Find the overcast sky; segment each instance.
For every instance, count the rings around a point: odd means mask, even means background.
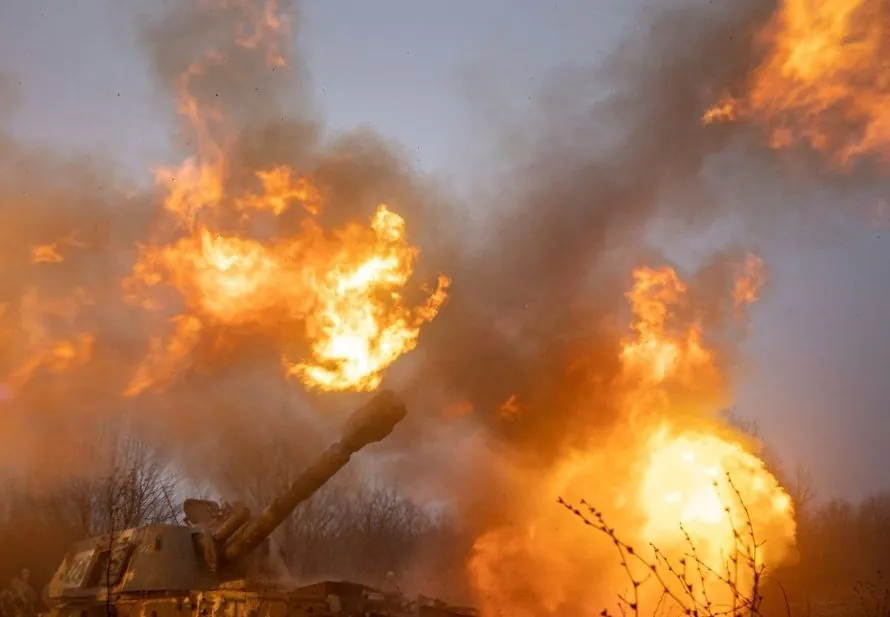
[[[472,138],[478,117],[471,113],[472,89],[482,87],[520,107],[553,69],[569,64],[592,64],[614,45],[620,32],[629,25],[635,2],[628,0],[516,1],[308,0],[301,42],[312,72],[312,87],[329,125],[334,130],[367,123],[413,153],[419,167],[454,183],[457,189],[470,178],[470,162],[485,145]],[[748,347],[752,363],[738,393],[739,414],[757,421],[770,444],[788,464],[800,463],[814,472],[823,496],[855,496],[890,487],[883,470],[890,468],[890,411],[886,402],[890,391],[890,327],[890,228],[882,231],[863,219],[845,221],[817,242],[775,242],[763,247],[772,272],[773,290],[755,311],[754,331]],[[146,63],[133,41],[131,0],[4,0],[0,9],[0,67],[14,72],[18,81],[21,106],[14,122],[17,132],[64,149],[110,152],[134,174],[143,174],[168,156],[169,125],[165,110],[156,107]]]

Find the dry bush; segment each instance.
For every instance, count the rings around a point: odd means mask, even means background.
[[[738,529],[730,522],[734,543],[733,551],[719,570],[702,559],[690,534],[681,525],[680,529],[685,539],[686,548],[681,556],[673,558],[652,542],[643,550],[624,541],[607,522],[603,513],[584,501],[577,507],[559,497],[559,502],[587,526],[605,535],[615,547],[621,566],[626,574],[629,586],[628,590],[617,595],[617,606],[622,615],[657,617],[665,615],[684,615],[694,617],[761,617],[764,598],[763,591],[765,566],[759,556],[762,544],[758,539],[750,514],[737,487],[727,474],[728,484],[743,515],[743,529]],[[654,586],[655,592],[652,597],[657,598],[651,606],[644,605],[644,588],[647,584]],[[718,600],[715,596],[731,598],[728,604]],[[611,617],[611,611],[603,608],[602,617]],[[788,615],[791,608],[786,604]]]
[[[887,617],[890,613],[890,587],[884,579],[883,573],[879,571],[874,582],[860,582],[853,588],[858,598],[860,607],[860,613],[862,617]]]

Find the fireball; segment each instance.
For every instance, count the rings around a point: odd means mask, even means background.
[[[14,396],[42,369],[55,373],[62,373],[73,367],[84,365],[91,359],[95,337],[93,333],[80,331],[74,326],[80,309],[92,303],[83,289],[79,289],[70,297],[55,298],[44,296],[32,287],[24,295],[16,308],[19,335],[16,348],[9,350],[20,359],[17,364],[6,376],[0,387],[4,393],[4,399]],[[39,263],[57,263],[57,259],[35,262]],[[0,317],[6,317],[7,310],[0,310]]]
[[[756,445],[716,421],[713,412],[726,382],[715,351],[707,347],[702,325],[690,301],[687,285],[672,268],[636,268],[633,286],[627,295],[634,317],[617,351],[623,367],[616,386],[625,421],[586,450],[573,450],[547,471],[522,468],[517,473],[530,488],[528,501],[517,506],[509,522],[478,537],[469,566],[484,615],[596,615],[617,605],[632,611],[658,611],[666,596],[680,612],[731,610],[740,601],[732,589],[749,594],[764,570],[782,563],[794,545],[795,523],[791,499],[756,453]],[[759,258],[751,254],[737,267],[730,302],[737,307],[753,302],[765,278]],[[570,506],[587,524],[581,524],[552,501],[557,495],[570,505],[588,502],[597,507]],[[691,587],[682,586],[672,572],[687,571]],[[590,534],[595,527],[604,534]]]
[[[238,140],[237,122],[230,122],[217,100],[200,96],[196,82],[215,70],[227,70],[225,54],[211,48],[184,69],[175,82],[178,108],[195,151],[179,165],[155,169],[160,215],[148,241],[136,247],[136,261],[122,283],[124,300],[158,318],[147,318],[146,354],[122,392],[128,397],[168,386],[209,354],[213,362],[226,361],[221,352],[237,350],[240,342],[262,343],[280,360],[281,372],[313,389],[369,391],[378,387],[387,368],[417,345],[421,328],[435,317],[447,298],[449,278],[439,275],[433,288],[410,289],[419,250],[408,241],[407,222],[388,204],[380,204],[364,221],[353,220],[336,229],[325,229],[317,219],[326,207],[325,196],[308,172],[282,164],[245,169],[232,163],[233,144]],[[90,360],[94,333],[75,331],[73,319],[88,295],[63,300],[71,306],[65,328],[52,328],[48,321],[59,321],[52,304],[29,297],[21,312],[28,325],[28,345],[6,378],[5,389],[15,393],[40,367],[60,372]],[[238,20],[229,34],[235,44],[275,70],[286,68],[290,18],[280,13],[277,0],[211,0],[197,10],[225,10]],[[87,246],[74,234],[31,247],[30,261],[38,268],[65,262],[67,250]],[[253,182],[240,182],[246,174]]]
[[[192,64],[179,80],[179,110],[195,134],[198,151],[177,168],[157,170],[156,179],[164,197],[165,225],[178,231],[177,236],[145,244],[124,286],[128,300],[150,311],[170,311],[168,334],[152,338],[148,354],[124,392],[131,397],[151,387],[163,387],[191,366],[195,349],[209,332],[225,340],[228,332],[249,333],[278,347],[284,374],[300,379],[307,387],[325,390],[373,390],[381,383],[384,370],[416,346],[421,327],[435,317],[446,298],[449,281],[445,276],[415,304],[405,298],[419,251],[407,241],[406,221],[387,205],[380,204],[367,223],[353,222],[339,229],[324,229],[316,219],[325,206],[324,196],[309,175],[284,165],[253,170],[254,185],[237,191],[229,188],[228,145],[232,139],[221,110],[200,100],[191,91],[191,82],[223,59],[211,51],[203,60]],[[230,0],[245,9],[245,20],[235,37],[238,44],[250,50],[264,50],[267,63],[276,68],[285,66],[286,23],[271,0],[259,8],[255,3]],[[254,231],[283,215],[302,214],[297,230],[261,238]]]

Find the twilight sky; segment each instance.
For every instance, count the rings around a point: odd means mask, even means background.
[[[531,101],[550,72],[566,66],[595,64],[616,42],[642,3],[635,0],[487,0],[480,2],[393,0],[307,0],[300,39],[313,77],[309,87],[331,130],[367,124],[414,154],[417,165],[459,193],[467,193],[475,180],[474,166],[492,147],[485,129],[486,112],[521,109]],[[787,464],[800,463],[814,474],[822,497],[855,497],[890,486],[882,471],[890,466],[890,407],[890,350],[890,217],[879,222],[850,218],[790,235],[777,228],[766,238],[755,239],[771,270],[771,290],[755,310],[746,374],[737,392],[739,414],[756,421],[769,442]],[[169,115],[153,91],[146,63],[133,40],[135,6],[158,7],[162,2],[99,0],[5,0],[0,8],[0,71],[10,71],[19,84],[14,129],[23,137],[69,151],[84,150],[113,155],[132,174],[143,178],[154,165],[169,161]],[[819,199],[844,199],[826,194]]]

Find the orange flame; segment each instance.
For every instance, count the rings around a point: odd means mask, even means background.
[[[25,385],[39,368],[46,366],[51,372],[61,373],[78,364],[84,364],[91,359],[94,336],[85,333],[75,335],[72,339],[52,341],[47,347],[35,350],[22,365],[8,376],[5,385],[8,390],[14,393]]]
[[[35,246],[31,248],[32,264],[47,263],[62,263],[65,259],[61,251],[61,247],[65,246],[77,248],[87,248],[87,244],[78,239],[79,233],[75,232],[59,241]]]
[[[504,401],[499,408],[499,415],[503,418],[512,418],[518,415],[521,411],[515,394]]]
[[[88,362],[92,356],[94,336],[86,332],[68,332],[79,310],[91,303],[84,290],[80,289],[70,298],[50,299],[43,298],[32,288],[23,297],[19,306],[20,332],[24,335],[21,350],[16,354],[20,359],[2,382],[2,389],[9,395],[14,395],[26,385],[41,367],[58,374]]]
[[[473,412],[473,406],[469,401],[463,400],[447,403],[444,407],[442,414],[445,419],[450,420],[466,417]]]
[[[747,255],[745,260],[737,270],[737,275],[734,282],[733,295],[734,304],[737,309],[754,303],[758,298],[760,291],[766,282],[766,273],[763,260],[758,256],[752,253]]]
[[[372,390],[380,384],[383,371],[401,355],[415,347],[421,326],[434,318],[446,298],[449,279],[441,275],[435,289],[421,306],[410,310],[403,304],[401,290],[409,279],[417,251],[405,242],[404,220],[381,205],[370,223],[373,237],[357,227],[346,230],[325,266],[325,273],[317,278],[309,293],[316,297],[315,312],[306,319],[307,332],[311,339],[314,362],[290,364],[289,373],[301,376],[305,383],[327,390]],[[368,238],[362,243],[360,235]]]
[[[704,114],[703,121],[708,123],[745,118],[768,128],[772,148],[785,148],[796,142],[802,142],[827,155],[836,163],[846,168],[857,157],[871,153],[890,161],[890,68],[884,60],[890,53],[890,15],[881,0],[784,0],[761,35],[760,42],[767,52],[764,60],[751,76],[750,85],[742,97],[726,96]]]
[[[184,363],[198,340],[199,324],[221,326],[252,326],[257,332],[289,341],[305,337],[310,340],[311,358],[304,361],[285,360],[287,373],[299,377],[307,385],[327,390],[372,390],[379,385],[384,370],[403,354],[415,347],[421,326],[434,318],[445,299],[449,280],[441,276],[436,288],[419,307],[408,308],[401,293],[412,273],[417,251],[406,242],[404,220],[385,206],[379,206],[368,228],[355,224],[328,234],[308,218],[299,234],[266,243],[239,235],[218,233],[199,223],[192,232],[173,243],[143,249],[140,261],[125,284],[131,298],[152,309],[159,305],[146,301],[141,291],[166,282],[180,291],[190,315],[195,318],[186,329],[178,328],[170,342],[155,344],[148,360],[126,391],[131,395],[170,378],[172,366]],[[308,199],[310,212],[320,207],[318,192],[303,178],[284,183],[289,174],[280,171],[258,174],[269,193],[253,194],[236,202],[256,210],[283,212],[294,202]],[[182,200],[187,191],[172,192],[170,211],[194,213],[201,211]],[[148,366],[164,367],[165,380]]]
[[[324,207],[323,195],[309,177],[285,166],[254,170],[255,186],[235,192],[227,187],[228,169],[225,119],[220,110],[192,96],[189,84],[211,64],[224,61],[218,54],[212,53],[193,65],[180,78],[180,112],[197,134],[198,153],[176,169],[158,169],[155,179],[165,192],[164,209],[181,234],[175,239],[141,247],[139,258],[124,286],[128,299],[151,311],[164,308],[162,291],[171,286],[183,301],[184,309],[172,320],[169,338],[153,340],[148,355],[124,392],[130,396],[169,382],[190,365],[193,352],[207,330],[235,329],[261,336],[281,347],[285,374],[299,378],[307,386],[324,390],[372,390],[379,386],[386,368],[416,346],[421,326],[434,318],[447,297],[448,278],[440,276],[437,285],[418,306],[410,306],[403,296],[419,251],[407,242],[405,221],[386,205],[379,205],[368,226],[353,223],[332,231],[322,229],[315,218]],[[260,11],[251,1],[225,0],[245,9],[246,22],[235,35],[238,44],[251,50],[266,48],[266,62],[278,68],[286,63],[279,51],[288,21],[277,14],[275,0],[268,0]],[[291,215],[296,207],[304,214],[297,231],[259,240],[253,232],[261,226],[259,217]],[[294,346],[308,346],[308,355],[296,359],[289,356]]]
[[[32,248],[32,263],[59,263],[65,260],[59,251],[58,244],[53,243],[51,244],[40,245]]]
[[[287,36],[290,29],[290,20],[288,16],[279,12],[277,0],[265,0],[260,7],[249,0],[231,0],[233,4],[242,10],[248,12],[248,18],[242,24],[236,36],[237,43],[245,48],[256,49],[263,45],[267,45],[266,56],[266,64],[271,67],[282,68],[288,66],[282,46],[282,42],[287,40]]]
[[[622,368],[618,398],[626,419],[607,436],[600,436],[594,449],[572,451],[545,473],[532,469],[518,470],[520,486],[536,485],[536,496],[515,505],[511,523],[492,530],[478,538],[468,565],[484,615],[508,614],[520,617],[572,614],[592,617],[611,605],[630,583],[610,541],[592,536],[586,527],[566,518],[566,512],[552,501],[559,495],[576,502],[586,498],[605,511],[621,537],[642,548],[652,543],[669,559],[682,559],[688,552],[687,533],[705,567],[724,574],[726,559],[740,549],[736,531],[743,530],[749,516],[761,547],[755,559],[772,567],[782,563],[794,544],[795,524],[791,500],[747,442],[713,420],[715,393],[723,384],[715,352],[705,346],[701,326],[687,298],[687,287],[672,268],[638,268],[633,273],[634,285],[628,295],[634,318],[619,350]],[[716,576],[705,573],[702,590],[716,605],[732,603],[732,592]],[[653,607],[661,591],[647,588],[644,593]],[[739,270],[744,273],[757,262],[751,257]],[[741,590],[753,581],[737,579]]]
[[[791,553],[795,531],[795,523],[791,498],[759,458],[746,449],[742,442],[713,434],[691,431],[674,434],[667,426],[652,437],[647,447],[652,453],[645,471],[640,492],[640,500],[647,515],[642,531],[642,538],[653,542],[678,562],[688,553],[690,541],[695,548],[696,558],[703,566],[701,586],[696,592],[697,600],[728,609],[736,599],[736,590],[750,596],[755,574],[750,565],[727,572],[728,559],[753,559],[755,568],[780,565]],[[730,588],[724,581],[733,579],[737,590]]]
[[[661,383],[670,372],[679,377],[692,378],[705,371],[711,371],[712,355],[702,344],[700,324],[693,322],[675,336],[670,333],[670,324],[674,316],[671,311],[682,306],[687,288],[672,268],[664,267],[659,269],[639,268],[632,273],[635,280],[634,288],[627,294],[636,318],[631,327],[633,335],[625,339],[621,351],[621,359],[627,374],[635,374],[650,383]]]

